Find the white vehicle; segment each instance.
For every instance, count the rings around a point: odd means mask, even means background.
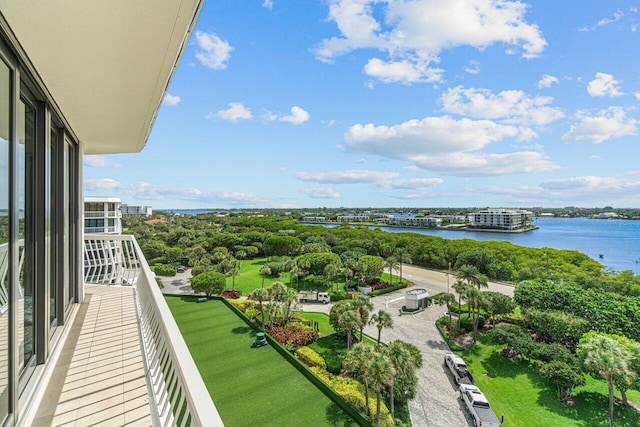
[[[310,291],[300,291],[297,299],[301,302],[321,302],[327,304],[330,300],[330,295],[326,292]]]
[[[473,419],[474,426],[479,427],[500,427],[501,423],[491,408],[487,399],[476,385],[460,384],[460,394],[462,399],[465,403]]]
[[[452,374],[457,385],[458,384],[475,384],[472,376],[468,369],[466,364],[462,358],[452,353],[449,353],[444,356],[444,362]]]

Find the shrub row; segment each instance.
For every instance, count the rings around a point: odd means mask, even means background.
[[[297,349],[296,354],[299,359],[308,366],[321,368],[326,370],[326,363],[323,357],[315,351],[308,347],[304,346]]]
[[[400,283],[392,286],[381,289],[376,290],[371,292],[369,295],[372,296],[376,296],[392,292],[401,289],[406,288],[408,285],[405,283]]]
[[[366,403],[364,392],[364,386],[358,380],[333,375],[326,371],[313,366],[310,370],[343,398],[357,408],[364,411]],[[381,402],[381,406],[380,413],[381,417],[380,426],[386,426],[390,427],[394,426],[394,422],[386,405],[385,402]],[[371,419],[375,421],[377,413],[376,410],[377,407],[375,394],[370,393],[369,404],[369,410],[371,415]]]
[[[176,275],[176,269],[173,265],[167,264],[159,264],[151,267],[152,271],[156,274],[162,276],[167,276],[171,277]]]

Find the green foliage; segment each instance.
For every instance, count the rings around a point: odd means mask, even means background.
[[[543,310],[559,310],[589,320],[589,328],[599,332],[626,336],[636,341],[640,341],[640,330],[637,326],[640,322],[640,299],[633,297],[628,297],[609,292],[593,289],[583,289],[579,287],[549,282],[545,283],[523,282],[516,288],[514,297],[516,302],[522,307]]]
[[[254,306],[255,302],[251,300],[247,299],[246,300],[238,299],[230,299],[229,302],[231,304],[238,308],[241,311],[247,314],[248,317],[250,317],[248,313],[247,312],[248,309]]]
[[[163,276],[167,276],[171,277],[176,275],[176,269],[173,265],[167,264],[159,264],[161,265],[156,265],[152,267],[151,266],[152,271],[158,275]]]
[[[372,283],[383,273],[384,265],[384,259],[379,256],[363,255],[358,261],[358,265],[360,273],[360,277],[364,282],[368,284]]]
[[[540,310],[533,308],[528,308],[523,310],[523,325],[532,330],[538,335],[538,339],[549,342],[554,342],[565,343],[574,349],[583,334],[589,331],[589,322],[585,319],[566,312],[554,310]]]
[[[341,265],[340,257],[333,253],[324,253],[306,253],[295,258],[296,265],[297,265],[304,270],[306,274],[311,274],[319,276],[324,276],[326,266],[330,264]]]
[[[317,367],[322,369],[326,369],[326,363],[323,357],[315,351],[308,347],[304,346],[297,349],[296,354],[299,359],[308,366],[313,367]]]
[[[569,399],[574,388],[585,384],[585,380],[584,375],[573,367],[566,363],[561,361],[555,361],[544,364],[540,370],[540,375],[556,385],[559,400],[563,402]]]
[[[226,277],[222,273],[209,271],[202,273],[195,277],[190,278],[191,286],[195,293],[205,293],[209,297],[214,294],[219,294],[226,288]]]
[[[377,296],[395,291],[399,289],[401,289],[405,288],[409,285],[403,280],[403,282],[401,283],[397,283],[392,286],[387,287],[378,289],[373,291],[368,295],[372,296]]]
[[[264,240],[262,248],[266,256],[295,256],[300,250],[303,244],[301,240],[295,237],[284,235],[275,235],[268,237]]]
[[[472,314],[470,317],[468,313],[464,313],[460,315],[461,329],[467,332],[470,332],[474,330],[473,321],[474,323],[474,317]],[[479,314],[478,321],[478,330],[483,328],[486,321],[485,317]]]

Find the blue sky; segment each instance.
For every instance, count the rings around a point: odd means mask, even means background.
[[[124,203],[150,205],[155,208],[454,207],[599,207],[640,207],[640,5],[635,1],[576,0],[523,2],[493,0],[289,0],[206,1],[164,101],[147,145],[141,153],[84,157],[84,195],[120,197]]]

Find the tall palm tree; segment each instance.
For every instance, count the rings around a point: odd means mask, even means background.
[[[376,393],[376,424],[380,425],[380,412],[382,396],[382,390],[391,383],[394,375],[394,368],[386,355],[379,352],[375,352],[371,360],[371,383]]]
[[[275,282],[268,288],[267,289],[269,290],[270,298],[275,301],[282,301],[283,298],[289,288],[281,282]]]
[[[288,288],[283,296],[283,302],[285,305],[285,322],[289,322],[290,318],[291,310],[292,306],[298,301],[298,292],[292,288]]]
[[[483,295],[479,290],[474,287],[470,287],[465,291],[465,295],[470,312],[472,315],[474,337],[473,338],[473,342],[475,343],[477,339],[477,333],[480,313],[480,309],[484,300]]]
[[[326,276],[332,291],[334,290],[334,286],[333,279],[339,272],[340,270],[339,266],[335,263],[331,263],[327,264],[324,269],[324,272]]]
[[[385,259],[384,266],[386,268],[388,268],[390,277],[390,284],[393,284],[393,270],[398,270],[399,266],[398,259],[394,256],[390,256]]]
[[[361,342],[354,345],[352,349],[347,354],[344,361],[345,369],[356,372],[363,382],[365,395],[365,413],[368,417],[370,415],[369,404],[369,385],[371,373],[370,371],[371,362],[375,352],[373,346],[368,343]]]
[[[412,264],[412,260],[408,251],[404,249],[398,249],[396,252],[396,256],[399,263],[399,273],[400,281],[402,284],[403,264]]]
[[[457,278],[466,282],[470,285],[476,287],[480,290],[482,288],[488,288],[488,279],[484,274],[480,273],[476,267],[472,265],[465,264],[460,267],[456,273]]]
[[[449,327],[451,330],[452,324],[452,317],[451,308],[452,304],[456,302],[456,299],[454,295],[450,293],[443,293],[438,299],[439,306],[440,305],[446,305],[449,316]]]
[[[385,352],[394,369],[392,379],[389,383],[389,408],[393,419],[394,415],[394,390],[396,378],[406,372],[410,370],[411,359],[411,355],[407,349],[401,345],[401,341],[396,340],[387,347]]]
[[[368,324],[371,310],[373,310],[373,305],[370,300],[370,298],[362,294],[358,293],[357,295],[351,302],[352,307],[356,310],[359,319],[360,341],[362,341],[363,336],[363,332],[364,326]]]
[[[469,286],[467,283],[461,280],[458,280],[451,286],[458,295],[458,329],[460,329],[461,325],[461,309],[460,311],[462,297]]]
[[[259,302],[260,309],[262,320],[262,326],[264,326],[264,309],[263,302],[269,300],[269,293],[267,289],[262,288],[258,288],[252,292],[252,297],[254,300]]]
[[[352,336],[352,331],[359,326],[360,320],[357,311],[349,309],[344,311],[340,314],[338,322],[346,329],[347,333],[347,350],[351,350]]]
[[[262,288],[264,288],[264,284],[265,280],[266,277],[271,275],[272,272],[269,266],[263,266],[259,268],[259,273],[262,277]]]
[[[614,378],[627,375],[630,369],[628,363],[630,356],[629,352],[620,345],[618,341],[607,335],[593,332],[590,332],[581,338],[578,348],[578,353],[583,360],[584,367],[594,375],[603,379],[607,382],[609,395],[609,426],[613,427],[614,411]]]
[[[371,316],[369,324],[375,324],[378,330],[377,345],[379,345],[381,337],[381,332],[383,328],[393,328],[393,320],[391,316],[387,311],[380,309],[378,313]]]

